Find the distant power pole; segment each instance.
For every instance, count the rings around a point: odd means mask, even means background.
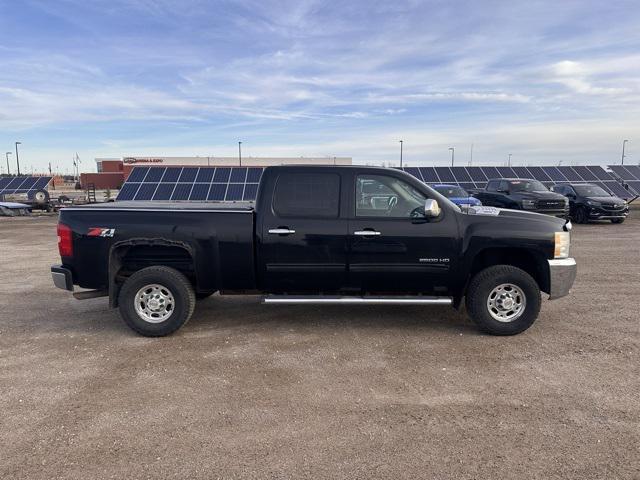
[[[6,155],[7,171],[8,176],[10,173],[9,159],[8,157],[13,153],[11,152],[6,152]]]
[[[471,166],[473,161],[473,151],[474,145],[472,142],[470,149],[470,155],[469,166]]]
[[[512,155],[510,152],[508,155],[508,166],[511,167],[511,159]]]
[[[454,157],[455,147],[449,147],[449,149],[447,149],[451,151],[451,165],[453,168],[454,164]]]
[[[400,146],[400,168],[404,167],[403,166],[403,140],[399,140]]]
[[[241,146],[242,142],[240,140],[238,143],[239,165],[239,166],[243,165],[241,163],[242,156],[241,158]]]
[[[15,142],[15,148],[17,164],[17,175],[20,176],[20,167],[19,160],[18,145],[22,144],[20,143],[22,142]]]
[[[622,149],[621,164],[624,165],[625,153],[625,146],[628,141],[626,138],[624,141],[623,139]]]

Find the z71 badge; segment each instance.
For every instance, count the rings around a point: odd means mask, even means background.
[[[115,228],[92,227],[90,227],[87,235],[90,237],[113,237],[115,233]]]

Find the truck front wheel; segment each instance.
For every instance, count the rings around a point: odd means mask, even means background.
[[[497,265],[486,268],[475,275],[470,282],[466,296],[466,308],[474,322],[485,332],[495,335],[512,335],[517,334],[529,328],[538,317],[541,303],[541,296],[539,286],[532,276],[523,270],[509,265]]]
[[[122,318],[129,327],[141,335],[152,337],[169,335],[177,330],[189,320],[194,310],[196,299],[192,286],[187,278],[180,272],[172,268],[161,266],[153,266],[137,271],[127,279],[120,290],[119,299],[119,308]]]

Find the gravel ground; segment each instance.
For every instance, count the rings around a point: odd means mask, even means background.
[[[154,340],[136,336],[107,305],[106,298],[78,301],[52,285],[48,266],[58,261],[54,217],[0,219],[0,478],[289,478],[578,479],[640,478],[640,209],[624,225],[577,225],[574,230],[572,252],[580,266],[572,296],[544,303],[539,321],[523,335],[505,338],[481,335],[464,315],[447,308],[358,306],[354,307],[264,306],[254,297],[212,297],[199,303],[191,322],[174,336]]]

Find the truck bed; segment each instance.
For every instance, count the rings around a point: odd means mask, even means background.
[[[199,288],[203,291],[254,289],[256,284],[254,264],[254,206],[247,202],[228,203],[196,202],[123,201],[89,205],[66,207],[60,210],[60,222],[70,227],[73,231],[74,258],[66,261],[72,267],[75,283],[84,288],[101,289],[109,284],[109,268],[113,269],[114,250],[121,252],[124,261],[134,261],[137,257],[148,255],[147,246],[165,245],[162,255],[169,255],[178,248],[190,256]]]

